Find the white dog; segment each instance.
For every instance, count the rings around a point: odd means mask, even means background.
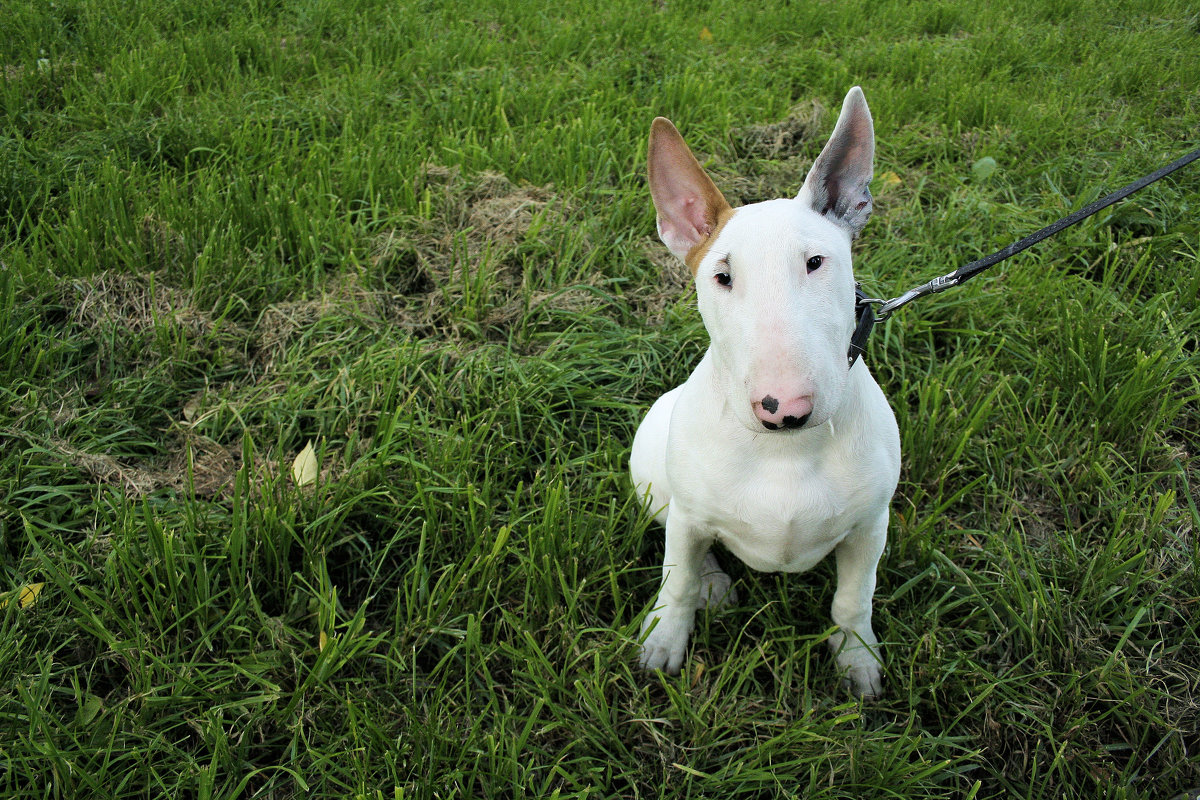
[[[870,625],[876,568],[885,546],[890,501],[899,478],[899,436],[893,412],[864,362],[847,358],[855,322],[855,290],[850,244],[870,216],[874,142],[872,119],[860,88],[847,94],[835,129],[796,197],[731,208],[668,119],[658,117],[652,125],[648,151],[649,182],[662,241],[695,275],[698,306],[712,343],[688,381],[657,399],[636,432],[630,465],[633,482],[666,531],[663,583],[643,629],[642,666],[679,672],[697,609],[729,600],[730,582],[708,550],[717,540],[755,570],[795,572],[808,570],[832,551],[836,554],[837,580],[831,615],[839,629],[830,642],[854,692],[862,696],[878,695],[882,686],[877,640]]]

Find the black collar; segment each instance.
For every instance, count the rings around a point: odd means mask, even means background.
[[[852,367],[858,358],[865,353],[866,344],[875,322],[875,314],[867,294],[861,290],[860,285],[856,283],[855,288],[856,301],[855,306],[856,326],[851,339],[848,355],[848,366]]]

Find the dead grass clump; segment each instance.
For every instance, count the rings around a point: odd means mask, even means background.
[[[804,157],[790,157],[782,160],[760,160],[752,162],[738,162],[730,164],[719,163],[709,169],[714,181],[731,204],[736,207],[742,205],[796,195],[801,187],[811,163]]]
[[[258,342],[254,360],[267,373],[271,372],[279,358],[284,355],[289,344],[299,335],[328,320],[339,321],[322,333],[323,340],[342,338],[365,325],[371,327],[380,325],[389,315],[390,293],[371,290],[363,286],[360,272],[356,270],[334,276],[322,290],[318,297],[272,304],[261,313],[251,336]]]
[[[372,246],[372,265],[378,273],[386,276],[390,287],[398,294],[406,296],[426,294],[437,286],[429,269],[437,258],[438,250],[432,237],[405,237],[397,230],[389,230],[376,238]]]
[[[38,449],[83,472],[97,484],[117,487],[134,500],[161,490],[170,490],[208,500],[225,501],[231,498],[238,473],[244,466],[241,452],[227,447],[183,424],[173,427],[166,443],[166,452],[144,460],[122,458],[81,448],[60,437],[52,436],[36,442]],[[252,486],[266,485],[280,476],[291,476],[288,467],[271,458],[255,454],[249,466],[249,479]],[[325,463],[320,469],[314,486],[321,486],[341,480],[346,472],[342,459],[326,453]],[[28,435],[11,432],[13,436],[29,440]],[[370,447],[369,439],[363,446]]]
[[[180,430],[176,434],[171,451],[166,456],[144,462],[119,459],[107,454],[87,451],[55,436],[41,444],[45,450],[85,473],[98,483],[120,487],[132,498],[139,498],[158,490],[168,488],[182,492],[193,491],[197,497],[210,498],[226,496],[231,489],[239,466],[239,459],[225,447],[210,439],[190,431]]]
[[[136,370],[152,365],[173,369],[180,361],[181,343],[197,358],[213,364],[244,364],[247,332],[235,323],[196,306],[191,292],[171,285],[161,280],[162,273],[130,274],[108,271],[84,278],[65,280],[59,284],[59,295],[69,320],[98,347],[95,359],[105,370],[109,364],[119,365],[119,371]]]
[[[798,155],[804,150],[806,141],[818,135],[827,110],[817,99],[793,106],[785,120],[775,123],[754,125],[733,129],[730,134],[738,158],[756,158],[777,159]]]
[[[205,498],[228,497],[231,493],[241,459],[228,449],[213,440],[189,431],[184,438],[183,446],[177,449],[164,470],[168,481],[166,485],[181,491],[189,489],[197,496]]]
[[[1069,527],[1078,527],[1082,522],[1077,511],[1069,516],[1060,503],[1040,486],[1034,485],[1022,486],[1012,499],[1015,524],[1026,541],[1039,544],[1048,543],[1052,545],[1058,542],[1060,533]]]
[[[546,186],[517,185],[495,171],[465,177],[460,170],[427,163],[415,179],[417,195],[427,198],[428,216],[410,221],[410,229],[381,232],[373,244],[372,265],[391,290],[383,297],[389,321],[423,334],[453,339],[504,336],[514,323],[536,310],[579,312],[596,307],[602,301],[585,287],[548,287],[543,275],[529,272],[528,265],[533,260],[552,257],[540,251],[532,260],[527,253],[531,247],[542,249],[540,243],[528,241],[543,222],[549,230],[564,223],[571,206]]]
[[[109,271],[85,278],[71,280],[61,285],[62,299],[67,308],[70,320],[87,330],[95,332],[118,330],[131,334],[140,334],[163,322],[168,322],[179,327],[189,335],[198,337],[212,333],[214,326],[211,317],[195,308],[190,293],[160,282],[155,275],[133,275]]]
[[[708,168],[714,181],[731,204],[736,206],[796,195],[799,190],[815,152],[809,152],[809,140],[820,142],[821,124],[825,115],[825,106],[814,100],[794,107],[786,119],[780,122],[732,129],[730,135],[736,160],[728,163],[718,160]]]
[[[77,60],[63,61],[56,62],[48,58],[43,57],[36,60],[33,70],[22,64],[7,64],[3,66],[3,75],[5,80],[11,82],[19,81],[29,74],[72,76],[82,71]],[[100,77],[102,73],[96,72],[96,78]]]
[[[341,311],[323,294],[321,298],[310,300],[281,302],[268,306],[261,314],[255,328],[258,344],[255,360],[269,370],[276,360],[283,352],[288,344],[299,332],[310,328],[321,319],[334,311]]]
[[[545,209],[552,197],[546,189],[533,187],[514,187],[509,185],[510,191],[492,196],[481,197],[471,204],[468,219],[476,236],[486,242],[511,244],[520,240],[530,228],[536,215]]]
[[[303,336],[312,345],[348,338],[364,328],[379,329],[391,324],[408,329],[422,329],[428,325],[428,319],[412,307],[414,302],[421,307],[430,303],[423,296],[432,285],[426,269],[431,259],[426,255],[418,256],[410,240],[394,236],[379,238],[375,259],[379,262],[404,260],[416,274],[387,289],[374,290],[363,285],[363,275],[357,270],[334,276],[321,289],[317,296],[271,304],[262,311],[250,334],[253,352],[252,363],[261,373],[255,382],[261,385],[270,380],[294,343]]]
[[[515,185],[504,175],[489,170],[474,176],[463,176],[458,168],[426,164],[417,177],[417,194],[429,196],[434,224],[428,233],[436,239],[451,239],[460,234],[464,235],[470,252],[476,253],[485,248],[516,244],[524,237],[539,214],[554,212],[559,218],[569,211],[568,205],[555,195],[550,185],[541,186]]]
[[[405,227],[381,231],[370,243],[370,268],[333,276],[317,296],[273,304],[264,309],[248,336],[254,346],[253,363],[269,375],[297,339],[319,328],[320,341],[347,337],[360,329],[396,326],[419,336],[461,341],[506,337],[514,325],[547,312],[582,313],[602,305],[604,299],[587,286],[548,286],[544,274],[528,271],[527,264],[548,256],[540,251],[532,259],[525,250],[529,233],[544,222],[548,229],[564,221],[570,205],[554,195],[550,187],[518,186],[499,173],[487,172],[466,178],[458,169],[426,164],[418,177],[417,193],[427,199],[427,214],[407,219]],[[666,308],[666,300],[651,302]]]

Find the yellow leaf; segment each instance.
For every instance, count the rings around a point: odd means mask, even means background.
[[[41,591],[45,583],[36,583],[21,587],[17,592],[17,600],[20,608],[26,608],[32,605],[36,602]],[[0,609],[7,607],[10,597],[0,598]]]
[[[701,41],[710,42],[713,40],[713,34],[707,26],[704,26],[700,32],[699,37]]]
[[[297,486],[305,486],[316,481],[319,470],[319,465],[311,440],[295,459],[292,466],[292,475]]]
[[[37,583],[28,585],[22,588],[18,601],[21,608],[25,608],[30,606],[36,602],[45,583]]]
[[[322,630],[319,635],[319,651],[323,652],[328,642],[328,637],[326,633]]]
[[[889,190],[901,184],[902,180],[895,172],[890,171],[882,173],[879,177],[881,191]]]

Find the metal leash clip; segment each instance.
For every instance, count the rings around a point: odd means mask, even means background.
[[[959,279],[953,272],[933,279],[924,284],[909,290],[902,295],[887,301],[879,300],[866,300],[862,302],[880,303],[880,307],[875,310],[876,321],[881,321],[886,319],[896,310],[925,295],[938,293],[955,286],[959,283]]]

